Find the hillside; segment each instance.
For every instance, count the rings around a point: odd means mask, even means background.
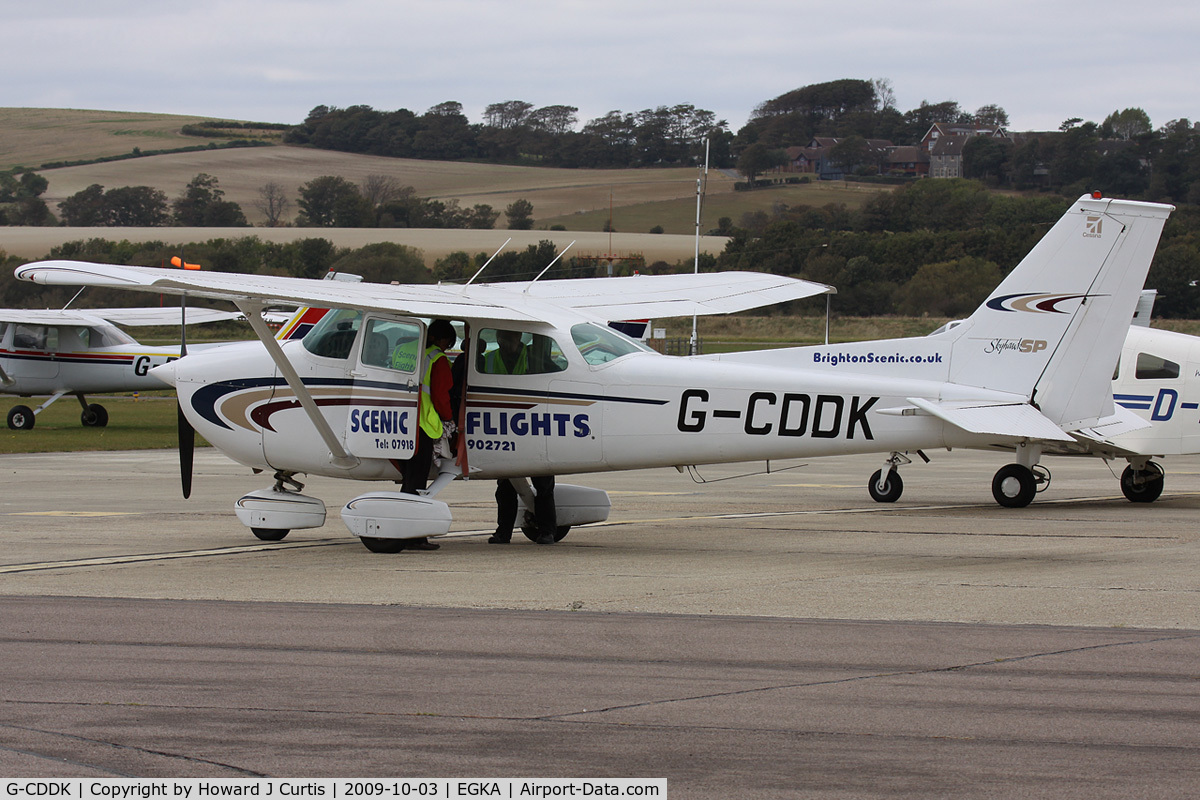
[[[124,186],[152,186],[174,199],[199,172],[216,176],[227,200],[239,203],[251,224],[260,224],[265,217],[255,206],[262,186],[272,181],[284,186],[292,200],[291,216],[295,214],[296,188],[321,175],[338,175],[356,183],[371,175],[386,175],[415,188],[418,195],[446,201],[456,199],[466,208],[483,202],[500,211],[518,197],[531,201],[538,228],[560,223],[571,229],[602,231],[612,209],[639,208],[631,213],[613,211],[616,229],[641,233],[661,224],[669,233],[688,234],[694,232],[696,169],[567,169],[387,158],[279,145],[270,147],[174,153],[39,171],[51,183],[43,198],[55,210],[60,201],[95,183],[109,189]],[[181,135],[182,125],[203,121],[193,117],[80,110],[0,108],[0,169],[100,158],[130,153],[135,147],[147,152],[227,141]],[[739,217],[742,212],[769,208],[774,202],[821,205],[836,201],[855,206],[875,190],[847,190],[840,185],[809,185],[746,195],[733,192],[734,175],[712,170],[707,181],[705,228],[715,227],[718,216]]]
[[[128,154],[136,148],[145,151],[189,147],[227,140],[217,137],[207,138],[182,135],[181,130],[184,125],[202,122],[203,118],[161,114],[62,109],[18,108],[0,108],[0,171],[20,166],[34,169],[47,162],[86,160]]]

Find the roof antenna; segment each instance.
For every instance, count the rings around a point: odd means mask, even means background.
[[[510,236],[493,255],[467,282],[463,287],[464,290],[482,273],[507,245],[512,240]]]
[[[523,292],[527,294],[534,283],[544,275],[575,243],[575,239],[552,260],[542,271],[529,284]]]
[[[695,232],[695,251],[694,274],[698,275],[699,267],[700,230],[701,223],[702,203],[707,180],[709,157],[709,140],[706,136],[704,140],[705,150],[705,159],[702,172],[698,170],[697,185],[697,198]],[[698,354],[699,349],[697,323],[697,316],[693,313],[692,328],[689,346],[689,354],[694,356]]]
[[[87,287],[85,286],[80,288],[70,300],[63,306],[63,310],[66,310],[83,292]]]

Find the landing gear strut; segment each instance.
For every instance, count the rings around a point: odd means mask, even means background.
[[[870,495],[876,502],[887,503],[894,502],[899,499],[903,492],[903,484],[898,467],[912,463],[911,459],[899,452],[892,451],[886,461],[883,468],[873,473],[868,483],[868,490]],[[922,450],[916,450],[917,455],[928,464],[930,459]]]
[[[1037,463],[1041,453],[1040,446],[1028,443],[1023,443],[1017,446],[1017,463],[1005,465],[996,472],[992,482],[992,492],[997,503],[1007,508],[1022,508],[1029,505],[1037,493],[1048,488],[1051,478],[1050,471]]]

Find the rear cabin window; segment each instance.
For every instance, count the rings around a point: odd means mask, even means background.
[[[508,375],[546,374],[564,371],[567,367],[567,359],[555,339],[545,335],[511,330],[483,329],[477,338],[476,347],[476,371],[481,374]]]
[[[1135,375],[1136,379],[1174,379],[1180,377],[1180,364],[1162,357],[1147,353],[1139,353],[1137,357]]]

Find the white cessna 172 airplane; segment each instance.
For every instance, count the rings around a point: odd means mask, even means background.
[[[1031,452],[1037,442],[1074,440],[1073,431],[1142,424],[1113,404],[1109,380],[1170,206],[1085,197],[1077,201],[967,321],[939,336],[705,357],[664,357],[608,328],[608,320],[731,312],[819,293],[828,287],[757,273],[722,273],[456,286],[349,284],[249,275],[169,271],[50,260],[16,268],[17,278],[45,284],[86,284],[231,300],[244,312],[262,341],[196,353],[154,371],[176,387],[185,418],[213,445],[249,468],[275,470],[276,486],[244,496],[235,505],[239,518],[261,538],[280,539],[291,529],[324,525],[325,507],[319,499],[300,494],[294,475],[305,473],[364,480],[397,481],[414,448],[421,366],[410,357],[395,369],[388,348],[424,353],[426,318],[448,318],[468,326],[466,395],[460,411],[459,464],[443,459],[438,477],[424,494],[372,491],[353,499],[341,511],[348,528],[372,551],[399,550],[403,539],[444,534],[452,523],[449,508],[434,497],[454,477],[502,478],[875,452],[894,453],[933,447],[990,446],[998,440],[1014,442],[1017,460],[1000,470],[994,485],[1034,492]],[[259,315],[270,302],[332,309],[302,340],[279,343]],[[609,498],[599,490],[561,485],[555,491],[560,529],[608,517]],[[493,374],[483,356],[503,330],[521,331],[529,362],[524,374]]]
[[[49,395],[49,399],[35,409],[19,403],[8,412],[7,422],[9,429],[26,430],[33,429],[36,416],[67,393],[77,397],[82,407],[81,423],[89,427],[104,427],[109,419],[104,406],[86,401],[89,394],[163,389],[161,381],[149,375],[149,370],[179,356],[180,346],[146,346],[139,343],[115,325],[138,326],[180,325],[185,314],[179,307],[52,310],[0,309],[0,393],[21,396]],[[186,322],[192,324],[242,318],[241,313],[195,308],[186,310]]]

